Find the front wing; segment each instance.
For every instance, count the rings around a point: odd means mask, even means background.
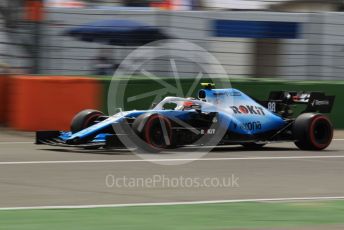
[[[42,145],[47,145],[65,147],[91,148],[98,148],[102,147],[107,148],[124,147],[123,143],[121,142],[119,137],[115,134],[99,134],[92,140],[86,143],[80,144],[76,144],[70,143],[66,140],[72,135],[70,132],[56,131],[40,131],[36,132],[36,137],[35,144]]]

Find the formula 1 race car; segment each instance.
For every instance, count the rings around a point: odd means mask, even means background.
[[[322,150],[329,146],[333,137],[333,127],[329,119],[321,113],[330,113],[334,102],[335,96],[327,96],[321,92],[299,92],[275,91],[270,93],[268,100],[264,101],[259,101],[234,88],[222,89],[215,89],[215,85],[208,83],[203,83],[204,88],[199,91],[197,99],[193,98],[167,97],[151,109],[142,111],[137,110],[120,112],[111,116],[105,116],[102,112],[88,109],[80,112],[73,118],[70,131],[38,131],[36,135],[36,144],[43,144],[94,149],[99,148],[118,148],[123,147],[141,149],[151,152],[188,146],[242,145],[247,148],[261,148],[267,143],[285,141],[294,142],[299,149],[306,150]],[[292,108],[294,104],[304,104],[305,108],[296,119],[292,117],[293,113]]]

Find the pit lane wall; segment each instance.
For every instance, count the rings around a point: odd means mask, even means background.
[[[81,110],[91,108],[101,110],[108,114],[108,94],[111,78],[105,78],[89,76],[16,76],[8,77],[0,76],[0,123],[15,129],[24,131],[47,130],[68,130],[70,125],[70,121],[77,112]],[[303,91],[322,91],[327,94],[336,96],[336,100],[332,113],[329,115],[333,122],[336,129],[344,129],[344,108],[341,103],[344,101],[344,81],[293,81],[262,79],[231,79],[232,87],[239,89],[253,97],[259,99],[266,99],[270,91],[280,90]],[[125,110],[136,109],[146,109],[150,107],[156,96],[156,95],[145,97],[146,93],[164,88],[159,81],[137,77],[128,81],[124,78],[119,77],[115,79],[120,88],[125,88],[124,100],[123,101]],[[180,79],[184,94],[194,84],[194,79],[188,78]],[[176,85],[175,79],[165,77],[164,82],[174,86]],[[161,96],[173,96],[174,93],[166,91]],[[296,106],[295,113],[299,112],[302,108]],[[211,82],[211,79],[202,79],[202,82]],[[113,108],[118,108],[118,105],[113,105],[110,103]],[[202,87],[198,84],[196,91]],[[194,95],[184,95],[187,96],[196,96]]]

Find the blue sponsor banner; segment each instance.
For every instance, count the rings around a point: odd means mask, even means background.
[[[219,37],[229,37],[252,38],[267,38],[290,39],[295,39],[299,37],[299,31],[300,23],[296,22],[288,22],[266,21],[255,21],[233,20],[213,20],[214,30],[214,36]]]

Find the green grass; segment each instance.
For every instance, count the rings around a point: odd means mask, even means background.
[[[157,206],[137,207],[105,208],[83,209],[35,210],[7,211],[0,211],[0,229],[12,230],[16,229],[35,230],[44,229],[55,230],[64,230],[71,229],[75,230],[104,229],[120,229],[124,230],[129,229],[167,229],[165,230],[180,229],[191,230],[247,228],[286,227],[336,224],[344,224],[344,201],[330,201],[326,202],[268,203],[259,203],[255,202],[243,203],[214,204],[198,205]]]

